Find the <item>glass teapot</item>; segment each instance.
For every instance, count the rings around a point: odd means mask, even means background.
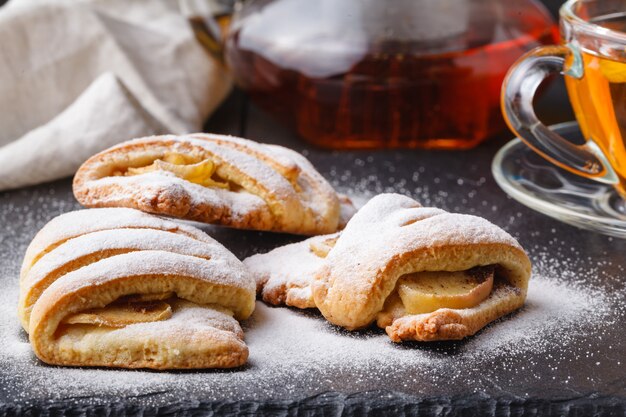
[[[532,0],[248,0],[236,3],[230,24],[223,39],[223,57],[236,82],[260,106],[293,128],[300,136],[314,144],[333,149],[360,148],[433,148],[460,149],[473,147],[503,127],[499,106],[501,84],[508,69],[518,57],[532,48],[557,41],[558,31],[551,17],[541,4]]]

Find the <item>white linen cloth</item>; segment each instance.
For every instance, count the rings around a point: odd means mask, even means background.
[[[184,17],[178,13],[176,2],[164,0],[13,0],[0,9],[0,190],[15,188],[69,176],[91,155],[124,140],[153,134],[172,133],[178,134],[201,130],[204,121],[230,91],[231,82],[222,65],[203,50]]]

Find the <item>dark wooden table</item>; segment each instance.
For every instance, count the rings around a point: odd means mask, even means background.
[[[545,335],[551,342],[540,348],[467,362],[467,342],[410,345],[404,348],[422,350],[453,365],[454,369],[425,373],[419,366],[400,369],[371,369],[372,373],[346,370],[321,376],[312,370],[305,379],[296,375],[282,380],[234,382],[221,386],[230,373],[202,372],[165,374],[145,373],[146,377],[171,381],[165,388],[151,389],[142,388],[115,395],[109,389],[91,390],[54,377],[57,370],[33,360],[22,366],[12,362],[10,353],[0,354],[0,415],[47,413],[81,415],[156,414],[263,413],[269,415],[385,415],[389,414],[441,416],[542,415],[624,415],[626,411],[626,348],[625,333],[626,278],[624,272],[626,242],[565,225],[533,211],[508,198],[493,181],[489,167],[494,154],[510,136],[507,132],[474,150],[455,152],[416,151],[332,152],[309,147],[253,105],[236,91],[205,126],[208,131],[240,135],[265,142],[282,144],[304,152],[325,177],[341,189],[365,196],[384,191],[397,191],[448,210],[480,215],[507,229],[527,248],[536,267],[558,272],[561,264],[568,276],[582,291],[586,289],[612,295],[603,324],[589,319],[576,335]],[[11,192],[0,193],[0,288],[14,293],[23,250],[38,228],[55,215],[77,208],[69,179]],[[214,228],[210,232],[241,258],[298,239],[292,236],[243,231],[234,237],[230,230]],[[549,123],[572,119],[561,84],[556,84],[540,102],[540,112]],[[2,337],[7,339],[17,331],[17,323],[8,327]],[[182,383],[190,378],[207,382],[192,386]],[[123,371],[109,371],[113,379],[124,377]],[[448,382],[444,379],[449,373],[457,375]],[[19,336],[25,342],[23,331]]]

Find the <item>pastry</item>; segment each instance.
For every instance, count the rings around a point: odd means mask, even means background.
[[[301,154],[279,146],[260,144],[246,139],[210,134],[194,134],[183,136],[156,136],[129,141],[113,147],[92,157],[83,164],[75,175],[73,186],[75,197],[86,207],[129,207],[152,213],[244,229],[264,230],[308,235],[332,233],[343,227],[355,210],[349,200],[337,194],[331,186]]]
[[[530,261],[518,242],[503,230],[480,217],[449,213],[439,209],[421,207],[415,200],[396,194],[383,194],[373,198],[349,221],[345,229],[338,234],[312,238],[265,254],[250,257],[243,262],[256,278],[258,292],[269,303],[318,308],[327,320],[349,330],[364,328],[374,323],[385,330],[394,342],[411,341],[457,340],[472,335],[489,323],[521,307],[524,303],[531,271]],[[307,294],[308,303],[289,302],[294,287],[297,294]],[[300,275],[300,259],[308,265]]]
[[[76,211],[62,215],[49,222],[37,235],[27,250],[21,275],[18,314],[36,355],[44,362],[57,365],[163,369],[226,368],[241,366],[247,361],[248,351],[239,322],[251,315],[255,304],[254,281],[239,260],[223,246],[198,229],[131,209],[112,208]]]
[[[324,258],[338,237],[340,232],[335,234],[316,236],[297,243],[290,244],[277,248],[266,254],[259,254],[253,255],[244,260],[244,264],[252,273],[256,282],[258,294],[264,302],[275,306],[284,305],[303,309],[316,307],[313,298],[311,290],[311,283],[316,273],[323,264]]]

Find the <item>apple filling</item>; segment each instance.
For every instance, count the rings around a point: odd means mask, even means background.
[[[226,189],[230,188],[228,182],[216,177],[215,172],[217,168],[214,162],[209,159],[199,161],[185,155],[173,153],[168,153],[161,159],[154,160],[150,165],[139,167],[130,167],[124,172],[118,172],[113,175],[132,176],[161,171],[170,173],[181,179],[207,187],[216,187]]]
[[[408,274],[400,278],[396,287],[400,299],[405,309],[408,314],[419,314],[432,312],[440,308],[449,308],[460,309],[473,307],[488,297],[493,287],[494,277],[494,266],[472,268],[466,271],[447,272],[443,271],[431,271]]]
[[[95,308],[71,315],[65,318],[62,323],[67,324],[79,324],[94,325],[101,327],[121,328],[132,324],[143,323],[167,320],[172,316],[172,301],[176,299],[174,292],[164,292],[166,293],[146,294],[137,294],[123,297],[104,307],[100,308]]]
[[[394,292],[387,298],[383,309],[379,314],[377,318],[378,323],[383,327],[389,325],[396,319],[405,315],[410,315],[430,313],[442,308],[461,309],[470,308],[479,304],[489,296],[494,286],[495,272],[495,265],[477,267],[464,271],[426,271],[407,274],[399,279]]]
[[[309,246],[310,251],[320,258],[325,258],[336,243],[339,237],[335,235],[335,237],[330,238],[315,242],[311,242]]]

